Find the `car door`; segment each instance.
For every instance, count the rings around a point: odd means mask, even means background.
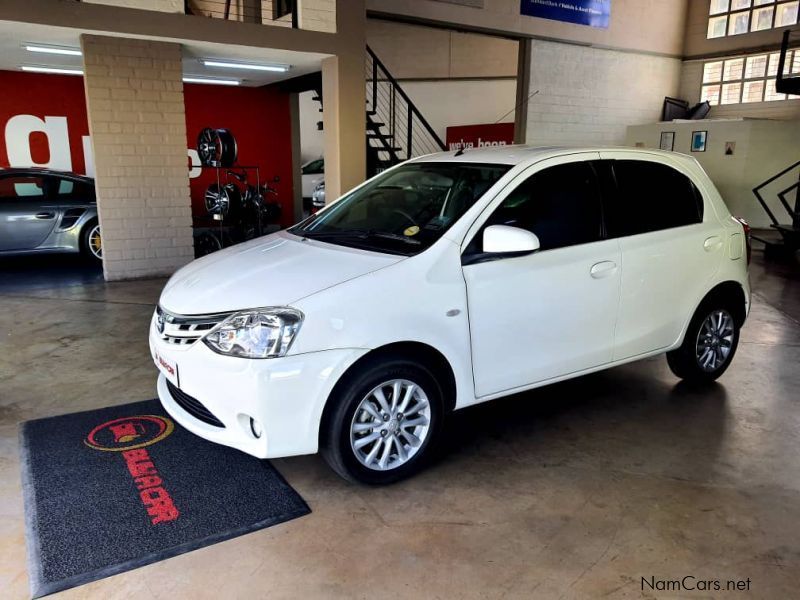
[[[604,240],[601,200],[597,176],[590,161],[599,155],[594,153],[572,155],[539,163],[526,171],[495,200],[468,234],[462,260],[467,292],[474,382],[477,397],[490,396],[595,367],[611,362],[620,288],[620,253],[618,240]],[[486,226],[502,224],[528,229],[539,237],[541,249],[525,256],[481,255],[482,233]]]
[[[36,248],[43,243],[54,229],[59,214],[58,207],[50,199],[45,178],[37,174],[18,174],[11,173],[0,175],[0,250],[28,250]]]
[[[602,175],[605,171],[612,180],[611,189],[606,194],[606,225],[609,236],[619,238],[622,257],[621,295],[614,360],[623,360],[670,347],[678,340],[684,324],[694,311],[696,302],[705,292],[722,259],[724,245],[719,234],[719,226],[713,214],[705,215],[702,194],[688,172],[677,163],[666,163],[662,156],[620,151],[603,153],[604,162],[597,166]]]

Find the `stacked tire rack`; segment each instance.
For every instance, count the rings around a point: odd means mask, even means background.
[[[277,226],[269,226],[264,223],[275,220],[280,216],[280,204],[265,202],[264,195],[277,193],[267,182],[262,186],[260,167],[235,164],[238,157],[238,148],[234,135],[227,129],[205,128],[199,133],[197,147],[201,170],[214,169],[216,181],[205,190],[204,198],[207,215],[194,218],[195,257],[200,257],[234,244],[263,235],[267,229],[277,229]],[[255,186],[250,184],[255,174]]]

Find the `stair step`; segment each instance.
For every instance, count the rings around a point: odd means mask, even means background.
[[[366,113],[369,116],[375,116],[377,113],[377,111],[375,110],[367,110]]]
[[[369,139],[387,140],[391,140],[395,137],[394,136],[390,134],[383,134],[379,132],[377,133],[368,133],[366,137]]]
[[[382,122],[368,121],[366,125],[368,129],[372,129],[374,130],[378,129],[386,124]]]

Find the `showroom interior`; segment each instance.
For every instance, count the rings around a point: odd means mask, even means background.
[[[0,0],[0,482],[0,596],[7,598],[209,597],[324,598],[638,598],[797,597],[800,579],[800,0],[59,0]],[[493,194],[522,157],[590,153],[603,204],[618,184],[602,148],[654,156],[698,175],[699,228],[716,214],[747,243],[733,259],[749,281],[730,369],[710,384],[680,379],[662,354],[680,352],[689,334],[668,348],[547,379],[504,393],[481,394],[476,306],[469,292],[471,258],[455,236],[470,225],[441,230],[446,209],[427,226],[408,214],[410,187],[389,183],[393,169],[416,168],[426,191],[440,185],[436,169],[451,163],[486,174],[504,165],[480,193]],[[370,364],[401,355],[425,367],[432,426],[414,430],[437,440],[418,472],[374,485],[344,474],[336,419],[352,425],[344,450],[368,441],[351,433],[370,424],[337,403],[368,380]],[[643,318],[656,320],[679,290],[691,288],[696,261],[655,254],[651,262],[675,265],[658,279],[627,277],[625,257],[615,310],[650,284],[657,290]],[[436,295],[461,285],[463,301],[443,318],[464,324],[465,377],[434,344],[434,319],[400,325],[403,306],[447,308]],[[357,230],[336,252],[313,225],[384,193],[366,210],[405,219],[397,234]],[[518,300],[548,306],[559,322],[582,302],[582,320],[600,309],[601,294],[559,298],[557,276],[535,289],[519,273]],[[243,315],[280,332],[261,355],[224,354],[231,321]],[[409,395],[380,415],[392,437],[412,415],[415,371],[401,365],[391,371]],[[243,410],[229,422],[180,387],[193,376]],[[537,347],[538,310],[497,334],[511,348]],[[437,261],[417,282],[403,264],[428,258],[448,243],[460,253],[456,277]],[[289,419],[296,392],[322,398],[312,412]],[[506,264],[547,257],[538,241],[526,251],[506,250]],[[383,351],[367,341],[393,324],[404,330]],[[504,312],[503,290],[488,281],[481,301]],[[478,194],[457,218],[484,219]],[[578,329],[564,333],[557,346],[589,344]],[[207,352],[209,371],[173,357]],[[390,252],[364,251],[367,237],[382,235]],[[396,457],[381,440],[385,461],[412,464],[399,443]],[[274,413],[237,398],[254,389]],[[314,440],[303,446],[291,427],[300,420]],[[417,254],[412,245],[435,233],[438,241]],[[635,192],[643,201],[662,192],[645,184]],[[259,293],[266,300],[237,306],[233,299]],[[313,355],[325,353],[343,362],[318,365]],[[354,281],[373,282],[367,293],[352,291]],[[314,328],[321,330],[319,348],[307,345]],[[176,345],[164,355],[152,336]],[[602,212],[601,240],[613,241]],[[717,252],[717,238],[707,237],[704,252]],[[235,427],[247,443],[224,437]]]

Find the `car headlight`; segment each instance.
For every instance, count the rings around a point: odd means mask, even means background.
[[[289,349],[303,321],[303,314],[299,311],[289,308],[264,308],[237,312],[227,318],[203,338],[203,342],[214,351],[224,355],[249,358],[274,358],[284,356]]]

